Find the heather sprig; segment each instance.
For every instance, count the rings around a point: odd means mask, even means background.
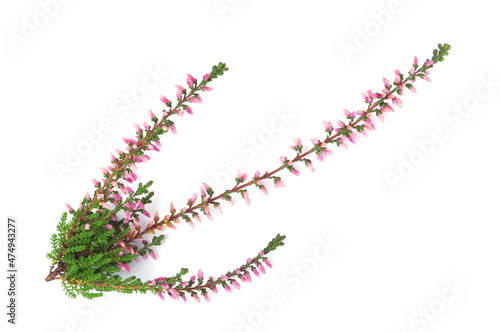
[[[395,111],[392,106],[403,107],[400,97],[406,89],[416,93],[414,85],[417,78],[430,82],[429,71],[436,63],[443,61],[451,47],[447,44],[439,44],[431,59],[426,59],[420,67],[416,56],[415,57],[406,77],[398,70],[394,70],[395,78],[392,84],[387,78],[383,78],[383,89],[379,92],[375,93],[369,90],[361,95],[368,106],[365,110],[352,111],[344,110],[347,121],[337,121],[336,129],[331,122],[323,121],[323,126],[327,135],[323,140],[316,138],[311,139],[312,147],[303,152],[305,148],[300,138],[296,138],[290,148],[296,152],[295,157],[280,156],[281,165],[273,170],[264,172],[256,171],[254,176],[247,181],[248,175],[239,170],[235,179],[235,185],[218,195],[214,195],[213,191],[205,182],[200,189],[201,195],[201,201],[195,205],[197,194],[195,193],[188,201],[187,206],[182,209],[180,213],[175,214],[174,211],[160,219],[155,220],[152,229],[159,228],[165,225],[175,229],[174,223],[179,223],[181,218],[189,222],[189,214],[201,222],[197,210],[201,210],[209,219],[213,218],[210,212],[211,206],[221,211],[219,200],[224,200],[233,204],[232,195],[239,194],[249,206],[250,201],[248,187],[255,186],[267,195],[268,191],[265,182],[271,180],[275,188],[285,187],[282,178],[275,175],[282,170],[286,169],[296,176],[301,175],[296,165],[303,162],[311,171],[315,171],[311,160],[305,157],[314,154],[319,162],[323,161],[326,156],[331,156],[333,152],[327,147],[331,145],[348,149],[347,141],[356,144],[359,134],[366,136],[368,131],[372,131],[376,129],[372,121],[374,115],[384,122],[386,113]],[[130,241],[140,238],[146,233],[144,231],[135,234]],[[188,223],[194,228],[194,223]]]
[[[430,81],[429,70],[437,63],[443,61],[450,48],[448,44],[439,44],[431,59],[427,59],[419,66],[416,56],[406,78],[399,70],[395,70],[395,77],[393,82],[384,77],[382,91],[374,93],[370,89],[362,95],[368,107],[364,110],[352,111],[344,110],[345,120],[336,122],[336,127],[331,122],[323,121],[325,139],[312,138],[309,148],[297,137],[290,148],[296,153],[292,157],[281,156],[279,166],[273,170],[264,172],[256,171],[253,178],[238,170],[234,186],[216,195],[208,184],[202,183],[199,194],[195,193],[187,200],[186,206],[178,210],[170,203],[170,213],[160,218],[158,210],[152,215],[146,208],[154,194],[150,189],[152,180],[145,184],[139,183],[135,190],[128,185],[137,180],[137,164],[149,161],[148,151],[159,151],[161,147],[160,137],[168,131],[177,132],[171,115],[181,116],[194,113],[188,104],[203,103],[199,93],[212,90],[207,84],[228,70],[223,62],[216,66],[199,82],[191,75],[187,74],[187,88],[176,84],[176,103],[160,96],[167,109],[159,116],[148,110],[151,123],[135,124],[136,134],[135,138],[123,138],[126,145],[125,151],[116,150],[116,156],[111,154],[111,165],[101,168],[103,175],[102,181],[92,180],[95,190],[93,195],[87,193],[76,210],[66,204],[72,218],[68,221],[68,212],[64,212],[57,227],[58,233],[51,235],[52,251],[47,254],[53,263],[47,280],[60,279],[67,294],[73,298],[78,294],[88,298],[101,296],[104,291],[155,293],[163,299],[166,294],[175,299],[190,296],[200,302],[200,295],[209,300],[208,290],[216,293],[218,285],[228,291],[240,287],[238,281],[251,281],[251,273],[258,275],[265,272],[264,264],[271,267],[267,254],[283,244],[284,236],[276,236],[266,248],[239,268],[216,279],[210,277],[206,280],[201,272],[187,280],[182,279],[189,272],[183,268],[174,277],[161,277],[145,282],[133,276],[123,280],[117,273],[121,270],[132,272],[129,265],[140,256],[145,259],[149,256],[156,259],[153,247],[161,244],[164,236],[155,234],[168,228],[174,229],[182,221],[195,228],[194,220],[201,222],[201,213],[213,221],[212,208],[222,213],[221,202],[225,201],[234,204],[233,197],[239,194],[250,206],[249,187],[254,186],[267,195],[270,182],[275,188],[284,187],[283,179],[275,174],[285,169],[295,175],[300,175],[298,164],[302,163],[315,172],[311,159],[314,154],[319,162],[332,155],[331,145],[348,149],[349,142],[356,144],[360,134],[366,136],[368,131],[376,130],[372,118],[377,117],[383,122],[387,112],[394,112],[393,106],[402,107],[401,97],[405,89],[416,92],[414,84],[418,78]],[[151,240],[143,239],[146,234],[154,234]],[[147,218],[147,224],[140,226],[141,218]]]

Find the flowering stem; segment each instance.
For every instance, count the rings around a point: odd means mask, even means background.
[[[231,194],[239,192],[260,180],[270,179],[275,174],[284,169],[289,165],[298,161],[302,161],[305,157],[318,150],[322,143],[331,143],[346,133],[342,131],[338,131],[337,133],[327,136],[327,138],[310,149],[300,154],[291,160],[270,172],[265,172],[262,176],[254,178],[247,182],[227,190],[217,196],[208,198],[200,203],[184,209],[180,213],[165,216],[160,222],[158,217],[154,219],[152,227],[148,228],[141,232],[138,232],[126,242],[130,242],[143,237],[147,233],[154,233],[154,229],[160,228],[164,225],[172,228],[172,222],[179,223],[179,218],[195,211],[226,197]],[[369,102],[369,105],[364,112],[357,112],[361,115],[356,118],[353,116],[349,118],[350,120],[346,127],[354,127],[359,123],[369,118],[370,113],[379,112],[384,113],[376,107],[384,104],[388,99],[392,99],[394,104],[394,98],[399,104],[399,99],[393,95],[396,92],[401,95],[404,86],[409,82],[414,82],[416,77],[423,77],[425,72],[432,67],[434,62],[442,61],[443,57],[448,54],[449,47],[446,43],[444,47],[440,46],[439,52],[435,50],[432,60],[427,60],[421,67],[416,70],[416,62],[407,78],[401,81],[401,76],[394,88],[390,90],[386,89],[379,100],[375,102]],[[340,145],[338,139],[336,144]]]

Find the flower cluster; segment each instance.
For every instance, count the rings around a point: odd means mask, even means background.
[[[251,273],[258,275],[265,272],[264,264],[272,267],[265,255],[283,244],[284,236],[279,235],[272,240],[266,248],[239,268],[216,279],[210,277],[205,280],[201,271],[186,281],[181,278],[189,272],[184,268],[174,277],[161,277],[145,282],[133,277],[122,280],[117,274],[121,269],[130,272],[129,264],[141,256],[145,259],[149,256],[155,258],[153,247],[161,244],[164,236],[155,236],[149,241],[143,239],[146,234],[154,234],[167,228],[175,229],[182,221],[195,228],[194,220],[201,222],[201,213],[213,221],[212,208],[222,213],[221,202],[226,201],[233,205],[233,195],[240,195],[250,206],[249,187],[254,186],[267,195],[270,181],[276,188],[285,187],[282,179],[274,174],[286,169],[296,176],[300,175],[298,164],[303,162],[311,171],[315,170],[309,155],[314,154],[320,162],[333,153],[329,146],[348,148],[349,142],[355,144],[361,135],[366,136],[368,132],[376,129],[372,121],[373,117],[378,117],[383,123],[386,113],[395,111],[393,106],[402,107],[401,97],[405,89],[416,92],[414,84],[418,78],[429,81],[429,70],[437,63],[444,60],[450,48],[448,44],[439,44],[431,59],[426,59],[420,67],[416,56],[406,78],[399,70],[395,70],[394,82],[383,78],[384,88],[379,92],[368,91],[362,95],[368,107],[364,110],[353,111],[343,110],[347,120],[336,122],[336,126],[324,120],[323,125],[326,135],[325,139],[311,138],[312,147],[306,149],[299,137],[290,148],[297,153],[292,157],[281,156],[279,166],[273,170],[264,172],[256,171],[253,178],[238,170],[234,186],[217,195],[208,184],[202,183],[199,193],[192,194],[185,206],[178,211],[171,202],[169,213],[161,218],[157,210],[152,217],[145,207],[150,203],[153,193],[149,191],[152,181],[145,184],[139,183],[135,191],[128,185],[137,180],[137,164],[147,162],[150,158],[147,153],[161,150],[160,136],[169,131],[177,133],[172,115],[194,114],[188,103],[202,103],[200,92],[213,90],[207,84],[228,70],[223,62],[216,66],[199,82],[191,75],[187,75],[187,88],[176,84],[176,105],[162,95],[159,99],[168,107],[159,118],[152,111],[147,110],[152,123],[134,124],[137,135],[133,138],[124,138],[126,151],[116,150],[116,156],[111,154],[111,165],[102,168],[103,180],[92,180],[96,190],[93,195],[87,194],[76,210],[65,204],[73,218],[67,222],[68,213],[64,213],[57,228],[58,232],[52,236],[53,250],[47,255],[52,261],[51,271],[46,280],[61,279],[67,294],[73,297],[80,294],[88,298],[99,296],[105,291],[155,293],[163,299],[165,294],[175,299],[185,299],[187,294],[199,301],[201,296],[209,300],[208,289],[216,294],[218,285],[228,291],[240,288],[238,281],[251,281]],[[148,218],[141,228],[141,219]]]

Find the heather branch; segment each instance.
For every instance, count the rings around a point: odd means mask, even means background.
[[[439,44],[438,50],[434,50],[433,57],[425,61],[419,69],[416,58],[407,78],[403,79],[403,75],[396,70],[396,78],[393,84],[384,78],[385,87],[382,93],[373,93],[369,91],[367,96],[363,94],[365,101],[369,104],[365,111],[355,112],[359,116],[355,118],[355,113],[345,112],[350,121],[347,125],[340,121],[338,122],[341,127],[336,129],[336,133],[332,134],[334,130],[331,123],[324,123],[328,137],[322,141],[316,140],[314,147],[300,154],[302,147],[301,143],[296,145],[297,156],[290,160],[281,156],[282,165],[269,172],[265,172],[261,177],[259,172],[250,180],[246,182],[238,175],[235,186],[214,197],[212,189],[204,183],[201,189],[201,202],[193,206],[195,194],[188,202],[188,206],[182,209],[179,213],[175,214],[175,210],[171,204],[171,214],[166,216],[160,221],[157,211],[154,218],[142,232],[138,232],[128,240],[129,242],[142,237],[147,233],[154,233],[156,228],[162,230],[166,227],[175,228],[174,223],[179,223],[181,217],[193,227],[195,227],[188,215],[190,214],[199,221],[197,210],[201,210],[210,220],[212,217],[209,211],[210,203],[220,211],[220,203],[215,201],[224,199],[232,203],[231,194],[240,193],[249,205],[248,192],[244,189],[254,184],[267,195],[267,190],[263,184],[262,180],[273,179],[276,187],[282,186],[281,179],[273,175],[286,168],[294,174],[300,174],[293,166],[297,161],[304,161],[307,166],[313,170],[311,161],[304,158],[315,151],[320,161],[324,153],[331,154],[330,150],[326,149],[326,144],[334,143],[338,146],[347,147],[344,142],[344,138],[349,139],[354,143],[354,129],[364,134],[366,130],[375,130],[370,118],[373,113],[383,120],[383,113],[394,110],[387,102],[392,99],[392,103],[401,107],[401,101],[395,94],[401,95],[405,87],[416,93],[416,91],[410,82],[414,82],[417,77],[430,81],[427,75],[429,69],[433,67],[435,63],[442,61],[450,48],[448,44],[443,45]],[[373,98],[380,99],[373,103]],[[390,85],[396,86],[389,90]]]
[[[269,268],[273,267],[266,256],[266,255],[279,247],[284,245],[285,236],[278,234],[269,243],[259,254],[252,259],[248,258],[245,264],[241,265],[239,268],[225,274],[214,280],[213,277],[209,277],[206,282],[203,276],[203,272],[199,270],[196,276],[192,276],[189,281],[183,281],[181,277],[188,273],[188,269],[183,268],[178,274],[172,277],[161,277],[145,282],[141,282],[139,278],[131,277],[123,281],[119,278],[112,279],[104,282],[96,282],[80,279],[65,279],[62,281],[71,291],[89,298],[101,296],[103,291],[115,291],[125,293],[139,292],[142,293],[151,292],[164,299],[163,294],[167,294],[174,299],[182,298],[186,302],[186,294],[189,294],[199,302],[200,300],[198,295],[202,295],[209,302],[208,290],[218,293],[217,286],[221,286],[228,292],[232,292],[231,286],[239,290],[240,286],[236,279],[246,282],[252,282],[251,272],[258,277],[262,273],[266,273],[263,263]]]

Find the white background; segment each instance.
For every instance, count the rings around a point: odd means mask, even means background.
[[[4,276],[0,285],[2,326],[9,326],[9,331],[91,331],[163,329],[193,331],[276,331],[299,330],[336,331],[497,331],[500,289],[498,208],[499,166],[497,140],[500,79],[498,33],[500,25],[490,1],[458,2],[414,1],[212,1],[43,1],[2,2],[0,10],[1,34],[0,90],[2,166],[1,219],[17,219],[18,311],[16,327],[6,323],[7,284]],[[154,180],[155,201],[151,209],[166,215],[171,201],[180,209],[203,180],[216,187],[232,164],[250,175],[279,167],[279,155],[294,156],[289,147],[297,136],[310,148],[310,138],[324,138],[322,122],[344,120],[343,109],[356,110],[365,108],[361,93],[382,88],[382,77],[394,78],[393,69],[407,73],[415,55],[423,62],[439,42],[453,45],[448,59],[431,70],[432,83],[417,81],[418,94],[404,93],[403,108],[387,115],[385,123],[376,122],[377,130],[346,150],[335,148],[334,155],[321,164],[314,159],[315,174],[302,166],[300,178],[283,172],[284,189],[269,188],[269,197],[252,187],[249,208],[240,197],[234,206],[222,203],[223,213],[193,229],[186,225],[175,231],[166,231],[167,239],[158,252],[158,259],[132,264],[132,272],[145,279],[174,274],[182,267],[216,276],[242,265],[247,257],[254,257],[276,233],[287,234],[286,246],[270,255],[274,268],[238,291],[211,296],[211,302],[161,300],[153,295],[127,295],[110,293],[100,300],[68,299],[57,281],[45,283],[50,264],[45,255],[65,202],[75,207],[100,175],[99,167],[109,165],[109,153],[125,147],[122,138],[134,135],[133,123],[148,120],[146,109],[161,112],[160,93],[175,99],[175,84],[185,85],[186,72],[199,78],[223,60],[231,70],[211,84],[215,91],[202,94],[203,105],[194,105],[194,115],[176,119],[178,135],[164,135],[162,152],[151,154],[152,160],[139,168],[140,181]],[[68,166],[69,151],[91,144],[88,153]],[[6,225],[0,229],[2,271],[6,270]],[[158,81],[149,79],[148,90],[141,86],[151,71],[159,71]],[[54,166],[65,163],[69,170],[58,176]],[[401,180],[391,186],[387,180],[389,172]],[[127,107],[123,100],[135,92],[137,98]],[[337,245],[328,252],[320,243],[330,242]],[[100,130],[102,120],[111,124],[106,133]],[[442,140],[430,142],[436,130]],[[341,47],[355,49],[355,53],[346,54]],[[85,131],[94,135],[90,144]]]

